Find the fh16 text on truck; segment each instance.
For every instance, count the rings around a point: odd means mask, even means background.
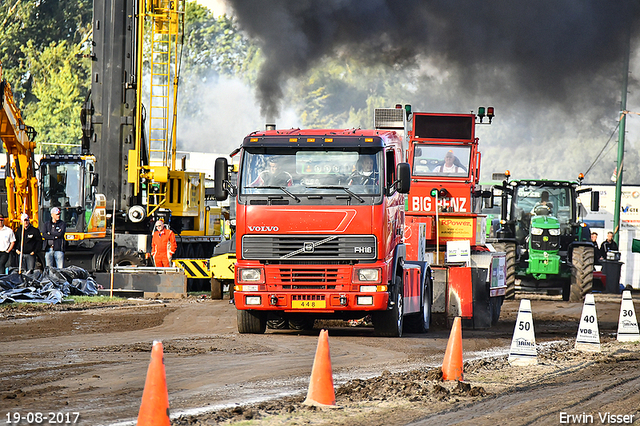
[[[358,319],[371,314],[375,333],[382,336],[401,336],[404,330],[427,332],[433,312],[450,318],[461,316],[477,327],[487,327],[497,320],[504,293],[504,253],[493,252],[484,246],[484,232],[477,231],[484,222],[484,216],[478,214],[482,198],[475,192],[479,170],[478,140],[474,136],[476,115],[412,113],[408,106],[376,110],[375,130],[270,130],[255,132],[245,138],[240,149],[238,180],[236,186],[229,183],[227,158],[218,158],[215,169],[216,198],[223,201],[230,193],[236,197],[236,235],[235,301],[238,317],[238,330],[242,333],[264,333],[268,322],[297,329],[313,328],[315,319]],[[429,154],[443,154],[452,149],[466,161],[458,175],[432,174],[432,169],[443,164]],[[452,240],[467,245],[466,257],[449,261],[437,255]],[[434,186],[441,197],[420,203],[420,209],[412,209],[412,198],[428,199]],[[428,163],[429,173],[419,169]],[[453,221],[459,225],[444,225]]]

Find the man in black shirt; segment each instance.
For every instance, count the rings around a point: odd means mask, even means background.
[[[21,264],[23,269],[29,271],[35,269],[36,253],[41,249],[43,239],[40,230],[32,225],[27,214],[23,213],[21,216],[22,224],[16,233],[16,252],[22,256],[22,263]]]
[[[603,256],[601,252],[597,242],[597,237],[599,235],[595,232],[591,232],[591,239],[592,243],[594,246],[594,263],[596,264],[600,264],[600,260]]]
[[[610,251],[618,251],[618,245],[613,239],[614,235],[613,232],[608,232],[607,237],[607,238],[602,244],[600,248],[601,252],[601,256],[605,257],[606,259],[606,253]]]

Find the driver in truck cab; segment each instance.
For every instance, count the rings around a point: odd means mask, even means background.
[[[449,150],[445,155],[443,164],[439,165],[433,169],[433,172],[440,173],[465,173],[465,169],[455,164],[456,158],[453,151]]]
[[[282,169],[279,159],[269,158],[267,161],[267,168],[259,173],[258,177],[251,183],[250,187],[269,186],[293,186],[293,179],[290,173]]]
[[[374,162],[372,157],[367,155],[362,157],[358,160],[356,170],[350,176],[348,184],[351,185],[377,185],[379,178],[378,174],[374,170]]]

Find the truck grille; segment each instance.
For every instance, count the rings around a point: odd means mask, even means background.
[[[559,244],[560,240],[559,236],[551,236],[547,230],[544,230],[542,235],[531,235],[531,247],[536,250],[553,251],[559,250]]]
[[[334,235],[330,236],[324,235],[306,235],[302,236],[278,235],[245,235],[242,239],[242,258],[249,260],[272,260],[289,261],[312,260],[352,260],[371,261],[377,258],[376,236],[370,235]]]
[[[338,273],[338,269],[296,269],[280,268],[280,279],[282,283],[291,283],[312,282],[317,283],[321,282],[326,283],[333,283],[337,282],[339,277]]]

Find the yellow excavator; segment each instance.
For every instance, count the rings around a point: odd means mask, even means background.
[[[20,226],[20,216],[24,213],[28,214],[34,226],[38,226],[39,221],[38,198],[38,182],[35,175],[34,158],[35,143],[34,139],[37,134],[33,127],[25,125],[20,111],[14,100],[12,91],[8,82],[3,79],[2,66],[0,63],[0,136],[7,159],[4,180],[6,188],[7,200],[6,211],[1,212],[6,216],[5,223],[15,230]]]

